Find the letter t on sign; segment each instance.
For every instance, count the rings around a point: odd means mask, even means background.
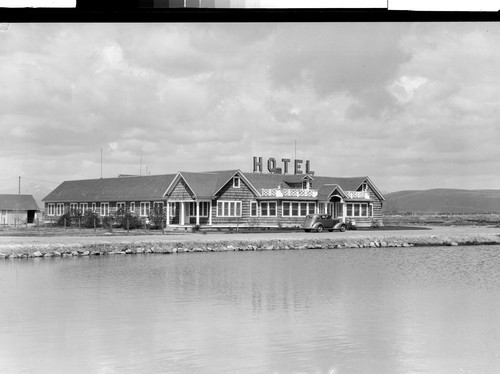
[[[254,173],[258,171],[261,173],[262,173],[262,157],[258,157],[254,156],[253,159],[253,171]]]
[[[287,174],[288,172],[288,164],[290,161],[290,159],[283,158],[282,160],[284,168],[283,174]]]

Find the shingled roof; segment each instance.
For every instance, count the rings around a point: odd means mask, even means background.
[[[164,192],[174,178],[175,174],[168,175],[140,176],[113,178],[93,179],[87,180],[65,181],[41,201],[76,202],[101,201],[101,202],[114,201],[162,200]]]
[[[0,194],[0,210],[22,211],[26,210],[33,210],[38,211],[40,210],[32,195],[20,194]]]
[[[178,178],[183,178],[198,199],[214,197],[231,179],[237,172],[258,194],[263,189],[276,188],[280,186],[286,189],[286,182],[301,181],[306,175],[299,175],[293,176],[281,174],[269,174],[244,172],[237,170],[232,170],[197,172],[180,172],[176,174],[149,176],[139,176],[69,181],[65,181],[42,200],[47,202],[54,201],[60,202],[119,201],[163,200],[165,194],[174,187]],[[366,181],[372,184],[368,177],[358,177],[344,178],[313,176],[311,188],[320,190],[321,196],[330,194],[336,186],[345,191],[355,191]]]

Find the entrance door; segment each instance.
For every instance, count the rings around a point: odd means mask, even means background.
[[[169,203],[170,207],[170,216],[171,224],[179,224],[180,222],[180,204],[182,203],[176,202],[171,202]]]

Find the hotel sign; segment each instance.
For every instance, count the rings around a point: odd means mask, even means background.
[[[289,174],[289,171],[291,159],[283,158],[281,159],[282,167],[278,167],[278,164],[275,158],[269,158],[266,163],[267,169],[269,173],[276,174]],[[310,170],[310,161],[308,160],[305,161],[305,169],[304,173],[301,168],[302,168],[304,161],[299,159],[295,159],[292,164],[293,168],[293,175],[304,174],[313,174],[315,172]],[[262,157],[253,156],[253,173],[258,172],[262,173],[263,167],[264,165]]]

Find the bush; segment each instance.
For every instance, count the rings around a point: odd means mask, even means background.
[[[106,228],[107,229],[112,229],[115,219],[114,215],[110,214],[111,215],[105,216],[102,219],[102,227]]]
[[[60,216],[57,222],[57,226],[66,227],[70,227],[71,225],[71,214],[69,211]]]
[[[127,212],[123,214],[119,216],[118,215],[117,224],[120,225],[123,229],[127,229],[127,220],[128,222],[128,227],[130,230],[139,229],[142,227],[142,223],[139,217],[129,212]]]
[[[81,218],[81,227],[86,228],[94,228],[94,221],[95,219],[96,227],[100,227],[101,225],[100,217],[99,216],[96,212],[92,212],[91,210],[86,210]]]
[[[163,223],[163,227],[165,227],[165,218],[163,210],[163,207],[155,206],[154,209],[151,209],[148,215],[149,222],[150,228],[155,229],[161,229],[162,225],[162,221]]]

